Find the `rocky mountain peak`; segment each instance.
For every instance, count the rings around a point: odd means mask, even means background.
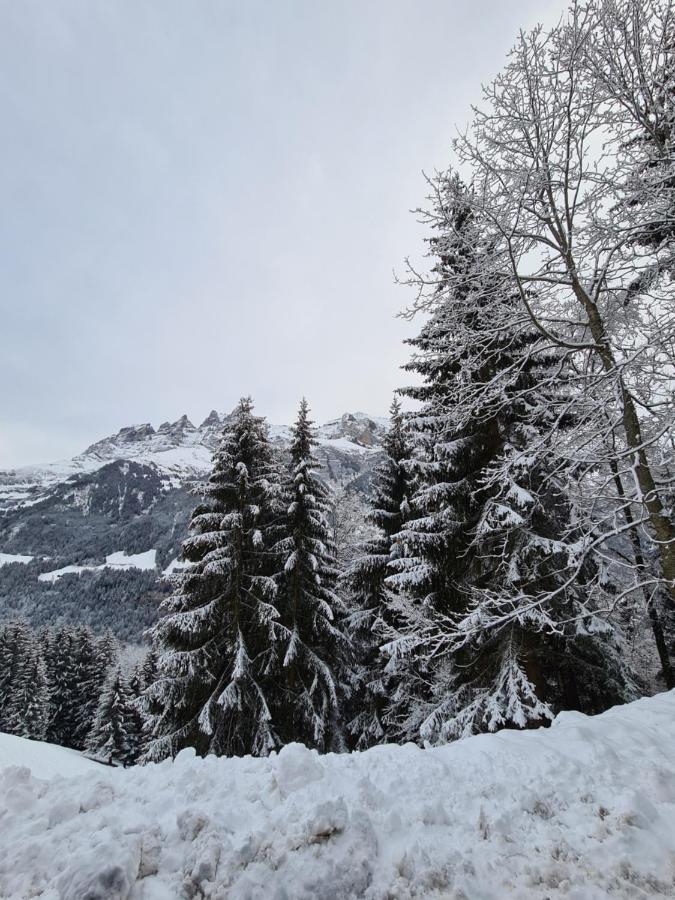
[[[130,462],[150,468],[166,480],[166,485],[174,487],[204,476],[212,466],[212,453],[220,441],[222,428],[231,418],[231,414],[220,415],[213,410],[197,429],[185,414],[174,422],[164,422],[156,431],[150,423],[128,426],[88,447],[85,451],[69,460],[0,473],[0,511],[19,508],[25,503],[34,505],[38,497],[45,497],[59,485],[66,483],[71,476],[94,474],[112,461]],[[317,428],[317,454],[323,466],[326,480],[334,484],[361,483],[376,463],[383,438],[388,428],[388,420],[358,413],[347,413]],[[292,430],[288,426],[270,424],[269,435],[275,446],[282,448],[288,446]],[[100,476],[110,480],[105,470]]]
[[[158,427],[157,434],[173,436],[179,439],[185,432],[195,432],[197,430],[186,415],[183,415],[173,423],[167,421]]]
[[[186,430],[196,430],[194,425],[192,424],[187,415],[183,414],[177,421],[172,424],[175,429]]]
[[[374,447],[380,445],[389,423],[384,419],[372,418],[362,413],[356,413],[344,413],[340,418],[327,423],[319,428],[319,436],[330,439],[345,439],[363,447]]]
[[[217,411],[213,409],[200,425],[200,429],[217,427],[221,425],[221,420],[219,415]]]
[[[153,427],[150,423],[146,423],[138,425],[121,428],[115,438],[120,443],[133,443],[150,437],[156,433]]]

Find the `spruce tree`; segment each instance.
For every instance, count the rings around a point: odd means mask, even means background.
[[[147,744],[147,727],[143,697],[145,689],[141,667],[138,667],[133,670],[128,680],[128,686],[131,703],[135,734],[138,736],[139,755],[145,752]]]
[[[86,751],[93,756],[111,763],[119,763],[126,767],[135,763],[139,755],[140,736],[137,731],[136,716],[128,686],[118,668],[112,672],[104,686],[90,731],[85,744]]]
[[[11,699],[8,708],[8,731],[21,737],[41,741],[45,740],[50,712],[50,694],[47,682],[45,666],[38,643],[32,638],[26,657],[13,687]]]
[[[486,227],[472,213],[471,195],[455,176],[438,176],[431,219],[438,233],[430,241],[435,261],[432,295],[422,295],[418,306],[430,315],[418,336],[410,341],[415,353],[407,368],[422,377],[422,384],[404,391],[423,406],[409,419],[417,450],[410,464],[417,481],[410,516],[398,538],[402,553],[392,563],[398,572],[388,582],[407,595],[406,626],[392,648],[395,658],[410,663],[387,714],[399,736],[435,742],[505,726],[523,727],[547,722],[556,710],[568,705],[594,712],[631,694],[611,636],[592,614],[596,600],[604,600],[604,583],[585,551],[592,538],[575,528],[566,488],[568,475],[552,443],[566,415],[562,360],[550,353],[519,310],[510,282],[501,275]]]
[[[29,659],[30,647],[30,630],[24,622],[16,620],[0,624],[0,731],[14,733],[10,719],[12,698],[18,681],[24,678]]]
[[[143,692],[156,680],[158,672],[158,654],[155,647],[151,645],[139,669],[139,676]]]
[[[93,723],[103,687],[109,672],[117,662],[117,642],[108,635],[97,641],[87,626],[78,626],[73,630],[72,635],[75,675],[74,692],[76,696],[77,712],[77,721],[72,743],[79,749],[83,748]]]
[[[119,642],[111,631],[107,630],[103,635],[95,641],[95,646],[92,654],[95,660],[91,662],[101,674],[101,684],[105,681],[108,671],[118,666],[120,651]]]
[[[348,667],[349,643],[338,625],[345,608],[335,589],[338,574],[328,520],[330,506],[328,489],[315,473],[319,464],[313,452],[316,443],[307,402],[303,397],[293,430],[290,451],[290,468],[283,488],[285,512],[279,527],[280,536],[273,549],[279,557],[278,596],[283,652],[280,674],[281,701],[278,711],[279,735],[283,742],[300,741],[321,751],[344,749],[340,710],[341,685]]]
[[[75,749],[81,749],[81,735],[79,734],[81,694],[79,688],[80,667],[77,643],[72,626],[63,625],[50,631],[45,637],[43,650],[47,677],[51,699],[50,714],[46,737],[48,742]]]
[[[49,713],[49,698],[44,663],[39,645],[29,627],[24,622],[10,622],[0,630],[0,663],[3,676],[0,682],[0,731],[37,740],[44,740]]]
[[[383,441],[384,459],[378,466],[374,475],[372,502],[366,521],[376,529],[374,535],[361,545],[359,555],[345,577],[353,609],[348,620],[358,656],[356,686],[348,708],[352,714],[349,724],[353,744],[358,750],[387,740],[387,730],[384,713],[391,695],[396,689],[395,661],[390,660],[381,651],[381,646],[393,638],[398,623],[395,607],[395,592],[386,579],[392,574],[391,562],[398,554],[397,536],[402,530],[408,506],[407,500],[412,486],[405,464],[412,454],[399,399],[395,398],[390,409],[390,426]]]
[[[263,419],[254,415],[251,398],[242,398],[226,426],[204,492],[204,502],[195,509],[190,522],[191,536],[183,543],[182,557],[193,564],[188,571],[175,577],[175,591],[163,605],[164,614],[153,631],[153,642],[159,650],[158,677],[144,695],[152,736],[147,755],[149,759],[160,759],[192,746],[201,755],[267,754],[281,744],[273,714],[278,686],[277,679],[285,649],[276,602],[274,555],[270,553],[271,531],[277,511],[279,485],[278,472]]]

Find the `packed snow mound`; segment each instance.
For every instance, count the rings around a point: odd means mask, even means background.
[[[0,732],[0,770],[15,766],[27,768],[35,778],[50,779],[56,776],[75,777],[100,769],[100,765],[86,758],[76,751],[54,745],[18,737]],[[0,849],[2,849],[2,835],[0,831]]]
[[[260,900],[452,898],[466,900],[501,900],[505,897],[587,900],[670,897],[675,895],[675,691],[589,717],[574,713],[560,715],[549,729],[478,736],[436,750],[390,746],[353,754],[320,756],[300,745],[291,745],[267,759],[199,759],[186,750],[173,761],[127,770],[102,768],[43,782],[21,767],[0,770],[0,897],[103,898],[110,900],[166,900],[183,897]]]

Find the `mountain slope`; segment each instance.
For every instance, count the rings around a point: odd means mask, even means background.
[[[149,423],[121,428],[116,434],[98,441],[70,460],[39,466],[29,466],[0,472],[0,512],[7,512],[18,507],[26,507],[44,501],[54,489],[66,490],[68,485],[92,484],[91,476],[112,463],[122,461],[146,467],[171,486],[176,487],[204,476],[210,467],[212,453],[218,443],[223,426],[229,420],[229,415],[220,416],[214,409],[199,427],[195,427],[185,415],[172,423],[165,422],[156,429]],[[319,458],[326,467],[326,479],[335,484],[350,482],[370,467],[370,459],[378,451],[388,420],[359,413],[348,413],[317,428]],[[270,436],[274,444],[281,448],[287,446],[290,436],[290,427],[271,425]]]
[[[0,617],[21,614],[35,625],[48,624],[61,616],[80,618],[97,627],[111,626],[124,640],[138,640],[143,629],[154,619],[153,611],[166,588],[159,582],[159,573],[174,566],[200,483],[210,469],[212,452],[228,419],[214,411],[196,428],[186,416],[156,428],[148,424],[127,427],[95,443],[73,459],[49,465],[0,472]],[[318,456],[323,466],[323,476],[330,485],[367,493],[371,472],[380,457],[380,446],[388,421],[351,413],[318,427]],[[114,571],[105,560],[115,554],[153,556],[157,571]],[[286,426],[270,426],[270,437],[281,454],[289,444],[290,429]]]

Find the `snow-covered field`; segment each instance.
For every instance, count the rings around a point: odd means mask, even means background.
[[[163,900],[198,897],[246,900],[453,898],[459,900],[636,898],[675,897],[675,691],[588,718],[571,712],[558,716],[551,729],[480,736],[427,752],[411,746],[377,748],[362,754],[321,757],[296,744],[267,759],[196,759],[187,751],[171,762],[124,771],[102,768],[83,760],[76,774],[65,764],[64,750],[0,736],[0,767],[13,763],[30,767],[0,769],[0,897],[70,900]],[[52,777],[50,770],[62,768],[65,777]]]
[[[26,564],[32,561],[35,557],[21,554],[12,554],[0,552],[0,566],[1,566],[13,563],[19,563]]]
[[[98,566],[68,565],[59,569],[43,573],[38,576],[38,580],[53,583],[63,576],[70,574],[79,574],[90,571],[99,571],[106,568],[122,570],[128,570],[134,568],[149,571],[156,570],[156,550],[152,549],[141,553],[128,555],[123,551],[118,551],[106,557],[106,562]]]

